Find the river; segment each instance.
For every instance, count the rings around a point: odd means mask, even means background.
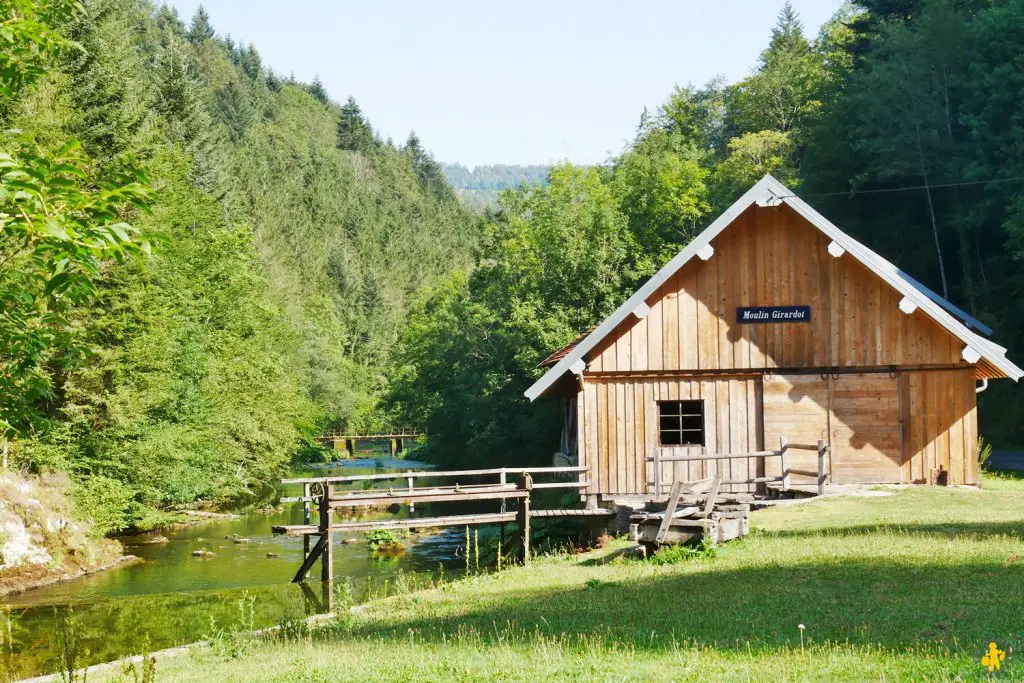
[[[68,631],[77,640],[82,664],[109,661],[147,649],[151,651],[200,640],[219,629],[272,626],[285,619],[322,611],[322,607],[305,599],[301,588],[289,582],[302,560],[302,538],[271,535],[271,525],[302,523],[301,504],[290,504],[270,514],[255,512],[228,519],[221,518],[158,534],[168,538],[167,543],[150,543],[157,533],[121,539],[126,552],[140,557],[140,562],[0,599],[0,682],[56,671],[59,666],[59,633]],[[402,538],[408,549],[403,557],[374,558],[360,532],[336,538],[334,562],[335,582],[349,581],[355,602],[363,599],[369,590],[378,594],[390,582],[412,576],[423,578],[439,573],[458,574],[465,564],[460,551],[465,539],[460,530],[449,530],[435,534]],[[375,459],[345,461],[341,467],[293,473],[299,476],[326,476],[330,474],[366,474],[410,470],[416,463]],[[195,557],[195,550],[210,550],[212,557]],[[319,583],[311,583],[319,596]],[[367,515],[395,516],[384,512]],[[310,575],[320,575],[316,565]]]

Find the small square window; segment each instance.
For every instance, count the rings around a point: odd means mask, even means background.
[[[686,400],[684,401],[658,401],[659,417],[659,437],[660,445],[665,446],[705,445],[704,438],[703,400]]]

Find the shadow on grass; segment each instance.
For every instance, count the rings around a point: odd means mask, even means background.
[[[475,631],[484,642],[508,640],[538,632],[551,636],[582,634],[634,645],[638,650],[663,648],[681,640],[724,648],[799,646],[799,624],[806,625],[805,637],[811,642],[827,641],[897,648],[926,645],[946,646],[978,653],[992,639],[1016,649],[1024,645],[1024,590],[1024,563],[916,564],[909,561],[853,562],[826,559],[816,563],[716,570],[713,561],[697,561],[691,571],[604,582],[598,572],[582,586],[566,590],[532,590],[526,587],[492,594],[466,611],[458,605],[414,606],[410,615],[381,615],[381,622],[356,627],[355,636],[404,638],[414,631],[418,640],[448,642],[456,632]],[[567,565],[565,571],[582,571]]]

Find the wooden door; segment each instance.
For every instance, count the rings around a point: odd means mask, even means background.
[[[843,375],[832,381],[831,447],[832,483],[893,483],[901,481],[902,462],[899,379],[885,374],[866,374],[862,375]]]
[[[764,445],[766,449],[777,450],[780,444],[780,437],[785,436],[790,446],[788,456],[792,484],[817,483],[817,443],[819,439],[828,440],[829,426],[829,380],[817,374],[804,375],[768,375],[764,378],[763,393]],[[781,472],[781,460],[777,457],[765,458],[765,475],[770,476],[779,476]]]

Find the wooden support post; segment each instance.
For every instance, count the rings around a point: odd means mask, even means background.
[[[355,439],[345,439],[345,448],[350,458],[354,458],[355,446]]]
[[[408,473],[407,480],[407,487],[411,493],[414,488],[414,478],[411,473]],[[410,501],[409,507],[410,513],[415,512],[415,505],[414,501]]]
[[[824,495],[825,485],[825,458],[826,448],[824,440],[818,440],[817,480],[817,491],[819,496]]]
[[[397,444],[397,440],[392,437],[389,441],[389,453],[390,457],[394,458],[396,454]]]
[[[517,519],[522,537],[522,558],[524,565],[530,563],[530,501],[529,492],[532,491],[533,485],[532,476],[528,473],[524,473],[520,485],[520,489],[526,491],[528,495],[521,499]]]
[[[782,435],[780,439],[781,465],[782,473],[782,491],[789,491],[791,481],[789,465],[788,440],[786,436]]]
[[[331,513],[330,502],[333,492],[333,484],[325,481],[323,497],[320,502],[319,529],[323,543],[323,548],[321,558],[321,581],[330,581],[333,576],[333,532],[331,528]]]
[[[507,485],[507,474],[504,468],[499,472],[499,481],[500,485]],[[500,501],[500,512],[504,514],[507,510],[507,506],[506,499],[502,498]]]
[[[311,485],[307,483],[303,485],[303,524],[307,526],[311,524],[311,503],[310,499],[311,491]],[[303,535],[303,558],[309,555],[310,547],[310,535]]]
[[[661,473],[660,450],[657,446],[653,450],[654,476],[654,496],[660,496],[661,490]]]
[[[396,440],[396,453],[399,454],[403,453],[404,449],[404,439],[400,438]]]

